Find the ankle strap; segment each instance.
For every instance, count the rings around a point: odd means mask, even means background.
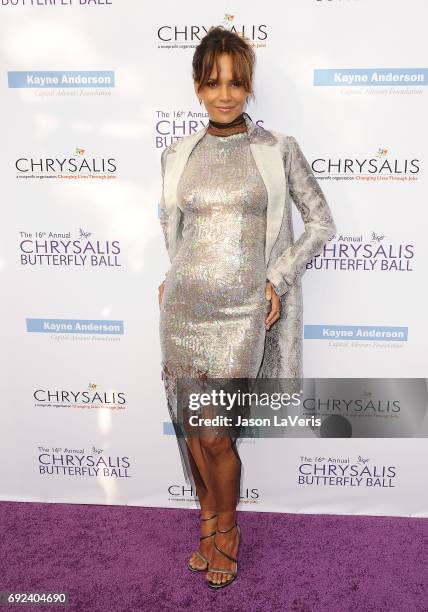
[[[201,518],[201,521],[207,521],[212,519],[218,516],[219,515],[215,514],[214,515],[208,518]]]
[[[230,528],[224,531],[223,531],[219,529],[217,529],[217,532],[222,533],[227,533],[231,531],[234,527],[237,527],[236,521]]]

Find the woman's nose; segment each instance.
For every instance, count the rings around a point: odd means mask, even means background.
[[[230,93],[229,89],[227,85],[223,85],[220,89],[219,95],[221,100],[226,100],[230,99]]]

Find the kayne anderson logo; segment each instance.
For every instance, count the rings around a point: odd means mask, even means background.
[[[354,325],[318,324],[304,325],[304,340],[313,340],[328,341],[328,346],[335,348],[349,348],[360,349],[377,347],[384,349],[401,349],[408,340],[408,327],[402,326]]]
[[[426,85],[428,69],[424,68],[402,69],[403,68],[387,69],[377,69],[372,68],[368,69],[315,69],[314,74],[314,85],[349,85],[356,86],[370,84],[380,85],[391,84],[407,85],[411,83]]]
[[[193,48],[197,46],[203,37],[207,34],[209,27],[197,25],[184,25],[166,24],[159,26],[157,32],[158,48],[162,49]],[[218,25],[238,34],[243,35],[251,41],[254,48],[263,48],[267,46],[266,41],[268,36],[266,24],[234,24],[236,15],[225,13],[222,21]]]
[[[55,179],[70,180],[68,179],[91,180],[116,179],[117,163],[115,158],[96,157],[87,153],[85,149],[76,147],[74,154],[67,157],[35,157],[33,156],[17,158],[14,163],[15,169],[18,173],[16,179],[40,179],[47,178],[50,180]]]
[[[386,182],[399,180],[404,182],[418,180],[418,176],[420,172],[420,160],[415,158],[410,159],[406,158],[400,158],[390,153],[387,149],[380,147],[377,152],[369,156],[358,158],[341,157],[333,158],[318,158],[313,161],[311,165],[312,169],[319,180],[342,180],[371,181],[381,181]]]
[[[90,341],[119,342],[124,332],[123,320],[91,320],[69,319],[28,318],[26,318],[26,331],[30,333],[37,333],[48,334],[51,339],[57,341]]]
[[[76,237],[72,238],[71,232],[62,233],[46,232],[29,232],[23,231],[19,232],[19,248],[20,262],[22,266],[61,266],[72,267],[76,266],[87,267],[122,267],[118,257],[121,252],[119,240],[95,240],[91,238],[92,233],[80,227]]]
[[[115,71],[91,70],[70,71],[65,70],[63,71],[8,71],[7,74],[9,88],[13,89],[17,88],[34,89],[37,96],[56,96],[67,95],[65,96],[111,95],[111,91],[115,86]]]
[[[335,236],[323,246],[321,252],[306,264],[306,269],[349,271],[382,271],[389,272],[393,271],[408,272],[413,271],[413,263],[415,255],[415,245],[406,243],[392,243],[387,237],[372,230],[370,238],[365,239],[362,234],[357,236],[347,236],[342,234]]]
[[[36,389],[33,394],[35,402],[34,407],[68,408],[81,409],[97,409],[122,410],[126,408],[126,404],[125,393],[114,390],[105,391],[99,390],[97,384],[90,382],[86,390],[57,389],[53,390],[49,389]]]
[[[362,93],[370,93],[372,87],[390,87],[382,93],[398,94],[418,92],[418,88],[425,87],[427,83],[428,68],[355,68],[343,69],[314,69],[313,86],[319,86],[363,88]],[[403,90],[406,86],[408,90]]]
[[[8,71],[8,84],[9,88],[52,88],[65,87],[69,88],[82,87],[88,88],[97,87],[106,87],[110,88],[115,86],[114,71],[83,71]]]

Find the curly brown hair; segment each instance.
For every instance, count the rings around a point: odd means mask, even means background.
[[[253,88],[253,78],[255,62],[256,57],[253,49],[250,45],[251,41],[244,36],[229,30],[221,26],[212,26],[196,48],[194,53],[192,62],[193,78],[198,84],[197,92],[208,82],[215,63],[218,75],[220,72],[218,58],[221,53],[227,53],[232,57],[233,65],[233,78],[242,81],[243,86],[253,99],[255,99]]]

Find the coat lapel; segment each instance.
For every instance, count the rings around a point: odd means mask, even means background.
[[[283,158],[278,141],[272,133],[259,126],[252,121],[247,113],[244,113],[250,144],[250,148],[255,162],[266,188],[268,196],[265,255],[266,266],[268,265],[271,252],[279,233],[282,221],[286,192],[286,181]],[[178,217],[176,213],[177,199],[177,186],[191,152],[198,142],[206,133],[208,125],[197,132],[174,143],[170,147],[170,151],[166,159],[164,182],[164,198],[170,221],[169,234],[171,246],[177,243],[176,237]]]

